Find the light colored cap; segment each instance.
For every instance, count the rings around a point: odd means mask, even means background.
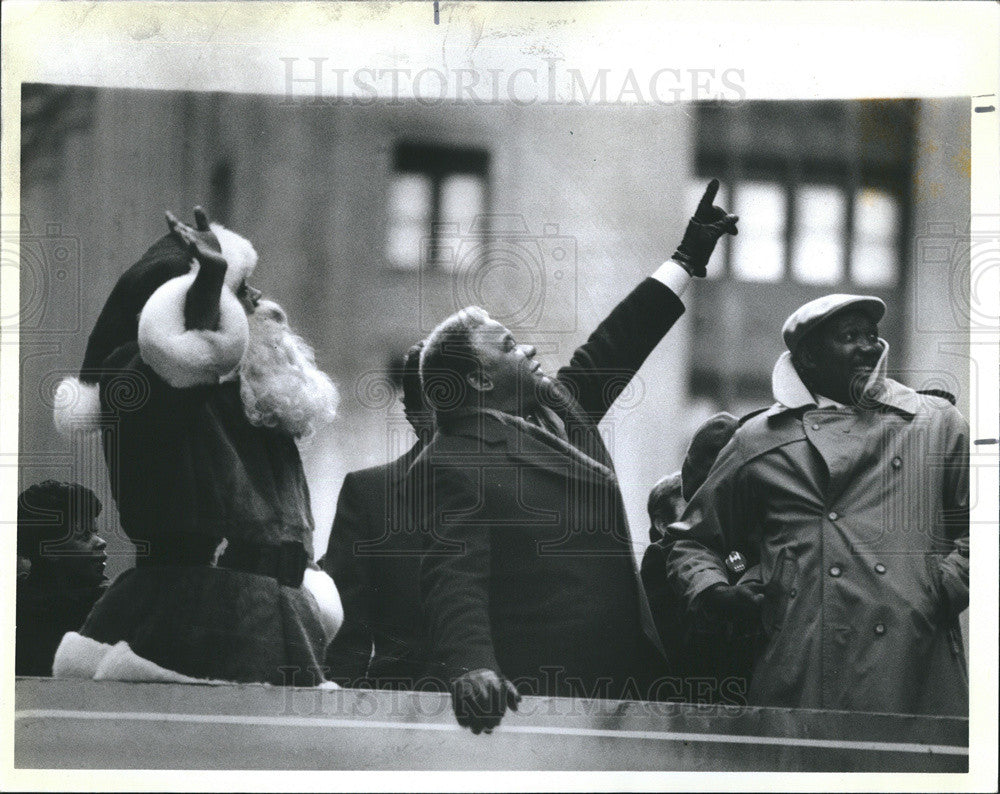
[[[880,321],[886,310],[885,304],[879,297],[844,294],[830,294],[804,304],[791,314],[783,325],[782,334],[786,345],[790,351],[794,352],[801,339],[812,329],[834,314],[850,307],[864,311],[876,323]]]

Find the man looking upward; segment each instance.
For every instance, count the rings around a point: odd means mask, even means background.
[[[712,179],[675,255],[620,302],[554,378],[541,371],[534,346],[517,343],[510,331],[478,307],[467,307],[442,322],[429,336],[421,361],[421,375],[428,404],[435,410],[438,432],[410,470],[433,487],[433,497],[421,523],[427,550],[421,569],[421,587],[435,661],[447,672],[458,722],[477,733],[496,727],[507,707],[516,708],[520,693],[625,699],[650,699],[653,680],[666,672],[666,662],[638,576],[618,480],[597,426],[646,358],[685,310],[680,298],[691,276],[704,276],[710,255],[722,234],[736,232],[737,217],[712,204],[720,183]]]

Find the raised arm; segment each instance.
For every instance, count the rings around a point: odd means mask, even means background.
[[[558,372],[558,379],[570,392],[594,422],[600,421],[648,356],[685,310],[680,298],[690,277],[705,277],[708,260],[722,234],[736,234],[738,217],[713,204],[720,182],[714,178],[709,184],[674,255],[651,276],[642,282],[618,304],[581,347],[575,351],[569,364]]]
[[[191,271],[166,282],[152,294],[140,313],[138,328],[138,344],[142,360],[172,387],[180,388],[217,383],[240,364],[249,339],[247,313],[231,288],[226,286],[227,260],[217,249],[220,245],[216,232],[210,228],[204,212],[199,207],[195,212],[197,229],[189,227],[167,212],[167,222],[171,233],[184,245],[197,264]],[[256,257],[249,242],[243,241],[245,247]],[[231,237],[237,237],[221,227],[216,227]]]
[[[228,264],[219,252],[212,250],[210,240],[214,238],[206,215],[202,207],[196,207],[194,211],[196,230],[181,222],[170,211],[166,212],[168,228],[188,246],[192,256],[199,264],[199,269],[187,293],[184,306],[184,321],[186,330],[218,330],[220,318],[220,298]]]

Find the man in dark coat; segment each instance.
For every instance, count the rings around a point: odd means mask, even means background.
[[[80,628],[94,604],[108,588],[104,571],[107,558],[106,543],[95,531],[95,521],[102,509],[101,502],[91,490],[79,484],[48,480],[25,489],[18,499],[17,549],[19,561],[27,563],[23,575],[18,578],[16,605],[15,671],[17,675],[50,676],[56,649],[65,633]]]
[[[735,233],[736,218],[712,203],[719,184],[713,179],[675,255],[616,307],[553,379],[541,372],[533,346],[517,344],[508,330],[477,306],[464,309],[440,324],[428,338],[420,366],[425,394],[436,413],[438,432],[410,470],[433,487],[433,498],[422,522],[428,551],[422,561],[421,586],[435,657],[449,676],[457,719],[476,733],[496,727],[507,707],[515,708],[520,693],[641,700],[656,697],[654,681],[668,669],[638,576],[622,499],[611,458],[597,431],[598,422],[685,308],[679,298],[691,275],[702,276],[715,243],[725,232]]]
[[[426,688],[432,679],[426,679],[427,650],[420,607],[419,565],[422,543],[414,525],[414,503],[420,492],[404,476],[433,433],[433,417],[423,402],[419,377],[420,341],[407,352],[402,369],[402,400],[405,414],[418,439],[398,460],[348,474],[343,481],[326,553],[320,564],[335,581],[344,607],[344,624],[326,653],[330,679],[344,686],[371,685],[384,688]]]

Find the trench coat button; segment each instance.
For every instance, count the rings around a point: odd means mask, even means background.
[[[830,521],[836,521],[839,517],[838,513],[834,511],[828,514],[828,517]]]
[[[798,592],[796,588],[792,588],[789,592],[789,597],[794,599],[797,595],[797,591]]]
[[[830,576],[836,578],[841,576],[842,570],[839,566],[834,565],[830,567],[829,572]]]
[[[886,628],[883,623],[879,623],[875,625],[874,630],[877,635],[881,635],[885,634]]]
[[[881,563],[875,563],[874,570],[879,574],[885,574],[887,568]]]
[[[900,457],[896,455],[892,460],[891,464],[894,468],[899,469],[902,465],[902,461]]]
[[[820,429],[820,425],[817,423],[813,423],[811,426],[812,430],[817,431]]]

